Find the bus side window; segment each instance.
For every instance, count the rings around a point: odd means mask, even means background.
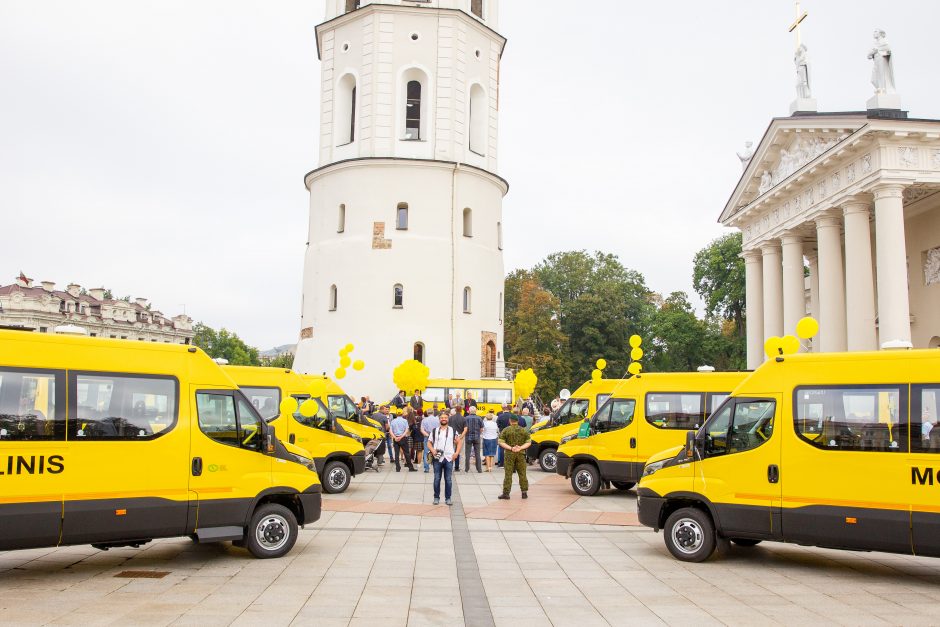
[[[64,376],[63,372],[2,369],[0,373],[0,441],[49,440],[65,440],[64,386],[63,382]]]
[[[69,440],[147,440],[162,436],[170,431],[176,423],[177,411],[178,383],[174,377],[113,374],[70,374],[70,419],[68,423]]]

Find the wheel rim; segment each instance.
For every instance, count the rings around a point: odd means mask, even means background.
[[[546,453],[542,455],[542,462],[545,468],[551,471],[555,470],[557,466],[557,456],[554,451]]]
[[[342,468],[333,468],[328,475],[328,480],[331,487],[335,489],[341,488],[347,483],[347,472]]]
[[[705,538],[704,533],[699,523],[693,519],[689,518],[683,518],[676,522],[671,531],[673,543],[678,550],[685,554],[693,554],[699,550],[703,546]]]
[[[593,478],[590,472],[585,470],[581,470],[576,473],[575,480],[578,489],[585,492],[589,491],[593,485]]]
[[[255,534],[257,542],[265,549],[271,551],[275,551],[283,547],[288,541],[290,537],[289,524],[285,518],[276,514],[264,517],[257,525]]]

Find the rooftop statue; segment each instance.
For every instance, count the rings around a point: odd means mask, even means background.
[[[877,28],[874,32],[875,45],[868,53],[867,58],[873,60],[873,66],[871,82],[875,88],[875,94],[896,94],[892,60],[892,52],[886,40],[886,32]]]

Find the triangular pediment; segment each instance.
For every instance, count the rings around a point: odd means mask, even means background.
[[[868,120],[865,113],[836,115],[805,115],[773,119],[753,154],[719,219],[723,223],[740,210],[790,179],[794,174],[819,161],[823,160],[867,124]]]

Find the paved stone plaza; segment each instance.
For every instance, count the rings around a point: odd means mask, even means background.
[[[510,503],[497,502],[499,474],[455,474],[458,498],[455,507],[431,507],[430,475],[390,470],[357,478],[346,494],[326,497],[323,519],[302,532],[295,549],[285,559],[261,561],[230,545],[196,545],[185,539],[156,541],[142,548],[103,552],[84,546],[0,553],[0,623],[40,625],[150,624],[379,625],[523,625],[746,624],[937,624],[940,599],[940,560],[873,553],[851,553],[773,544],[735,550],[720,560],[694,565],[679,563],[666,552],[660,535],[636,525],[634,493],[611,491],[590,499],[576,498],[561,478],[532,469],[530,499],[523,504],[516,490]]]

